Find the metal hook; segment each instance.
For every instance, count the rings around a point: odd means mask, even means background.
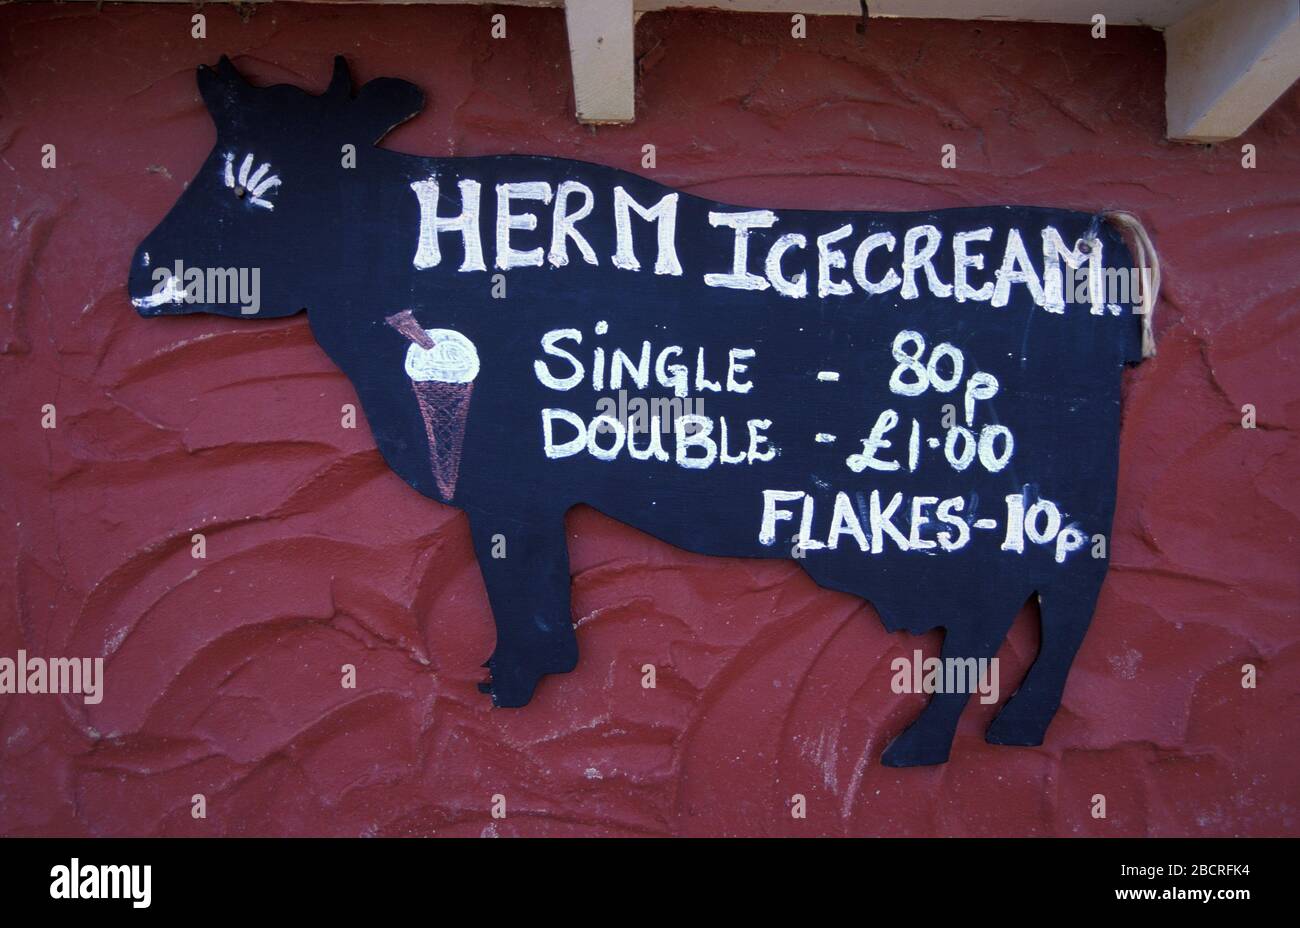
[[[1089,226],[1083,238],[1076,242],[1076,250],[1084,254],[1090,254],[1092,250],[1093,245],[1098,239],[1101,224],[1104,218],[1104,213],[1096,213],[1092,218]]]

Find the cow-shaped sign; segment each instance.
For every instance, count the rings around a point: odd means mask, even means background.
[[[227,61],[198,71],[198,87],[217,126],[217,146],[170,213],[136,252],[128,286],[143,316],[201,311],[245,319],[305,313],[317,341],[353,382],[384,460],[416,491],[465,510],[498,631],[485,690],[499,707],[526,705],[543,675],[571,671],[577,660],[563,517],[578,502],[692,552],[737,557],[792,558],[820,585],[869,599],[889,630],[945,630],[941,656],[926,667],[930,703],[882,756],[891,765],[943,763],[970,689],[952,680],[994,657],[1019,607],[1036,592],[1043,612],[1040,655],[986,733],[993,744],[1041,744],[1105,578],[1116,482],[1121,369],[1142,357],[1142,318],[1103,294],[1133,268],[1122,237],[1091,214],[1029,207],[970,208],[911,214],[757,209],[706,201],[621,170],[573,160],[527,156],[425,158],[372,147],[393,126],[421,110],[422,92],[404,80],[374,79],[354,94],[342,57],[327,92],[316,97],[289,85],[254,88]]]

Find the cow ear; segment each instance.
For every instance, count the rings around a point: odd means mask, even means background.
[[[394,127],[419,113],[423,109],[424,95],[420,89],[408,81],[392,78],[377,78],[363,85],[352,105],[358,114],[357,118],[370,141],[377,142]]]
[[[233,108],[238,94],[246,84],[227,56],[222,56],[216,68],[212,69],[205,65],[200,65],[197,71],[197,82],[201,96],[214,121],[220,122],[223,115]]]
[[[329,98],[345,101],[351,98],[352,81],[349,67],[343,55],[335,55],[333,71],[330,83],[324,95]]]

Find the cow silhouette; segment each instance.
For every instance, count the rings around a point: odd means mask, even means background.
[[[1122,368],[1142,358],[1142,320],[1112,303],[1062,301],[1064,271],[1109,275],[1133,265],[1121,235],[1089,213],[1027,207],[994,207],[905,214],[756,209],[711,202],[616,169],[574,160],[527,156],[428,158],[373,147],[389,129],[421,110],[423,94],[409,82],[384,78],[354,89],[342,57],[324,95],[285,85],[253,87],[223,57],[215,69],[199,67],[198,87],[217,128],[217,145],[175,206],[135,253],[129,277],[131,300],[144,317],[201,311],[250,320],[306,312],[313,336],[354,385],[381,454],[411,488],[466,512],[498,633],[484,689],[501,708],[525,705],[543,675],[570,672],[578,661],[563,516],[579,502],[690,552],[733,557],[793,558],[820,586],[869,599],[889,631],[944,629],[941,659],[950,668],[994,658],[1018,609],[1037,593],[1043,630],[1037,660],[987,730],[988,742],[1011,745],[1042,744],[1103,582],[1116,487]],[[883,762],[898,766],[944,762],[969,691],[938,686],[920,716],[884,751]],[[630,423],[600,404],[622,392],[660,412]],[[684,398],[699,403],[690,414],[666,405]]]

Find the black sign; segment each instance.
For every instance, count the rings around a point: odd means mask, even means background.
[[[1106,574],[1116,479],[1121,367],[1141,359],[1141,317],[1113,291],[1133,270],[1121,236],[1091,214],[1031,207],[991,207],[908,213],[773,210],[711,202],[610,167],[542,156],[422,158],[371,147],[388,129],[421,109],[422,94],[406,81],[375,79],[354,94],[341,57],[330,90],[318,97],[289,86],[252,88],[224,57],[216,70],[199,68],[199,87],[219,130],[214,151],[169,215],[139,248],[129,277],[133,302],[144,316],[202,311],[251,319],[305,312],[317,340],[354,384],[379,448],[391,468],[422,494],[465,510],[498,629],[486,690],[499,707],[527,704],[543,674],[571,671],[577,660],[563,515],[580,502],[688,551],[734,557],[794,558],[818,584],[869,599],[889,630],[946,629],[941,657],[897,672],[898,685],[936,693],[919,718],[884,753],[886,764],[942,763],[971,688],[953,684],[953,670],[983,673],[1019,608],[1036,593],[1044,616],[1041,651],[1027,677],[993,722],[987,739],[1000,744],[1041,744]]]

